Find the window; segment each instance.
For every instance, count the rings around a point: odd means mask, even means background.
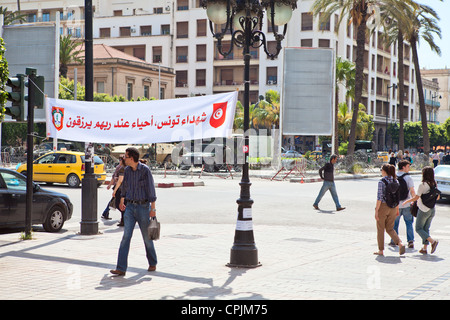
[[[188,22],[177,22],[177,38],[188,38]]]
[[[326,48],[330,48],[330,40],[328,39],[319,39],[319,47]]]
[[[327,21],[323,22],[320,22],[320,21],[323,17],[323,13],[320,13],[319,18],[319,30],[324,31],[330,31],[330,16]]]
[[[141,26],[140,28],[140,32],[141,36],[150,36],[152,33],[152,27],[151,25],[149,26]]]
[[[151,98],[149,96],[149,87],[148,85],[144,85],[144,97],[147,99]]]
[[[161,7],[156,7],[158,8],[153,8],[153,13],[156,14],[162,14],[163,12],[163,8]]]
[[[1,174],[6,185],[8,189],[22,191],[26,191],[26,180],[23,179],[11,173],[2,172]]]
[[[98,81],[97,84],[97,93],[105,93],[105,82],[103,81]]]
[[[114,16],[122,16],[123,14],[122,10],[114,10],[113,13]]]
[[[100,28],[100,38],[109,38],[110,36],[110,28]]]
[[[44,12],[42,16],[42,21],[45,22],[49,22],[50,20],[50,13],[46,12]]]
[[[133,56],[142,60],[145,60],[145,47],[137,47],[133,48]]]
[[[206,61],[206,45],[197,45],[197,61]]]
[[[267,75],[266,83],[269,85],[273,85],[277,84],[277,67],[267,67],[266,71]]]
[[[179,63],[184,63],[188,62],[188,47],[186,46],[182,46],[180,47],[176,47],[176,62]]]
[[[120,37],[131,36],[131,27],[120,27]]]
[[[131,83],[127,83],[127,100],[131,100],[133,97],[133,84]]]
[[[207,20],[205,19],[200,19],[202,20],[197,20],[197,36],[207,36]]]
[[[189,10],[189,5],[188,0],[177,0],[177,10],[181,11],[184,10]]]
[[[165,97],[165,88],[161,87],[160,90],[160,100],[163,100]]]
[[[50,154],[41,158],[36,162],[39,164],[43,164],[54,163],[55,157],[56,159],[56,155],[53,153],[51,154]]]
[[[196,70],[196,86],[206,86],[206,69],[198,69],[200,70]]]
[[[312,13],[302,13],[302,17],[301,30],[304,31],[313,30],[313,17]]]
[[[169,35],[170,33],[170,25],[161,25],[161,35]]]
[[[162,47],[160,46],[156,47],[154,47],[152,48],[153,52],[153,63],[160,63],[162,60]]]
[[[187,70],[183,71],[176,71],[176,87],[187,87],[187,76],[188,78]]]
[[[313,45],[313,40],[311,39],[302,39],[301,42],[301,47],[312,47]]]

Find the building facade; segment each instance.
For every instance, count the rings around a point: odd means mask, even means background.
[[[215,41],[211,34],[206,12],[200,5],[200,0],[137,0],[126,2],[115,0],[94,0],[94,43],[108,45],[149,63],[159,64],[173,69],[175,74],[174,97],[182,97],[211,94],[239,89],[241,102],[243,98],[243,61],[242,50],[235,47],[233,53],[226,57],[219,54]],[[366,40],[364,59],[364,70],[365,78],[362,102],[366,107],[366,112],[374,117],[375,126],[374,141],[377,149],[382,150],[392,145],[386,137],[387,124],[399,121],[398,102],[400,98],[404,101],[405,121],[417,121],[415,73],[409,44],[404,45],[404,59],[399,67],[396,44],[388,47],[383,43],[383,33],[377,29]],[[339,19],[338,14],[333,15],[327,23],[319,24],[319,18],[311,15],[312,0],[298,1],[298,6],[289,22],[286,37],[282,42],[282,47],[320,47],[333,48],[338,56],[351,61],[356,61],[356,30],[344,19],[340,26],[336,25]],[[281,92],[282,84],[283,50],[277,59],[272,60],[268,59],[262,47],[251,50],[250,91],[250,102],[254,103],[258,101],[258,97],[270,89]],[[48,1],[29,1],[22,4],[21,10],[40,18],[50,12],[50,20],[53,12],[62,12],[63,23],[61,33],[84,37],[83,23],[76,27],[76,23],[84,19],[84,1]],[[405,92],[404,97],[398,97],[398,92],[393,86],[398,83],[397,73],[398,67],[404,68]],[[263,21],[263,31],[267,37],[269,51],[274,51],[276,41],[267,21]],[[9,9],[17,10],[17,2],[12,0],[4,0]],[[223,41],[224,48],[229,47],[231,37],[227,34]],[[340,91],[339,102],[345,101],[345,93],[343,87]]]
[[[424,91],[425,99],[428,100],[432,100],[434,104],[438,105],[437,122],[442,123],[446,121],[450,116],[450,69],[446,68],[441,69],[422,69],[421,72],[422,77],[432,81],[437,82],[439,86],[438,90],[430,91]]]

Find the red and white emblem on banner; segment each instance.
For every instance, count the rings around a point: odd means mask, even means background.
[[[243,152],[244,154],[249,153],[249,146],[248,145],[244,145],[243,148]]]
[[[58,131],[60,131],[63,127],[64,112],[64,108],[52,106],[52,120],[53,124]]]
[[[217,128],[224,124],[226,118],[227,102],[222,102],[224,103],[217,103],[213,104],[213,113],[210,119],[210,125],[215,128]]]

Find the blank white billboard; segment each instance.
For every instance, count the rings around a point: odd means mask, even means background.
[[[284,53],[284,58],[282,96],[282,131],[283,135],[331,135],[333,131],[333,120],[335,80],[335,54],[333,49],[317,48],[285,48]]]
[[[57,97],[59,81],[59,30],[58,23],[53,23],[30,24],[22,24],[3,26],[3,37],[6,49],[5,57],[8,62],[10,76],[14,76],[17,74],[25,74],[26,67],[37,68],[37,75],[45,77],[44,92],[49,97]],[[34,122],[46,122],[45,113],[44,109],[35,109]],[[25,102],[25,115],[27,112],[27,102]],[[5,116],[5,120],[11,119],[9,116]],[[25,89],[27,95],[29,89]]]

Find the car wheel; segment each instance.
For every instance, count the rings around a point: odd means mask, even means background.
[[[75,188],[79,186],[80,184],[80,180],[76,174],[70,174],[67,178],[67,183],[69,186],[70,187]]]
[[[63,209],[59,206],[53,206],[47,215],[46,219],[43,225],[44,229],[48,232],[58,232],[63,227],[64,221],[64,214]]]

